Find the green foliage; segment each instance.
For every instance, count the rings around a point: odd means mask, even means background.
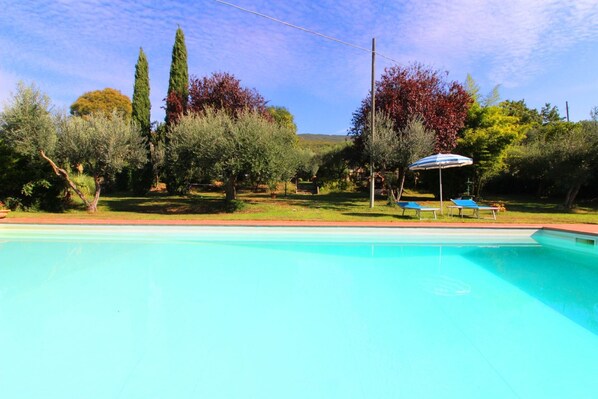
[[[148,64],[146,56],[141,47],[135,71],[135,80],[132,107],[132,119],[139,126],[143,136],[146,140],[147,160],[146,164],[140,169],[127,170],[126,176],[130,176],[129,185],[137,195],[147,193],[151,188],[154,178],[152,161],[151,124],[151,113],[150,92]]]
[[[479,84],[474,80],[472,76],[468,73],[466,77],[465,88],[467,92],[475,102],[479,103],[481,102],[480,93],[480,89],[481,91]]]
[[[470,157],[475,161],[472,167],[475,179],[476,194],[479,196],[484,185],[490,178],[496,175],[506,167],[505,160],[508,150],[511,146],[519,143],[525,137],[526,127],[520,123],[520,119],[516,116],[511,116],[505,107],[492,105],[483,106],[475,100],[469,109],[465,127],[461,134],[456,151],[460,154]]]
[[[469,95],[470,95],[474,102],[480,104],[485,107],[490,106],[497,105],[500,100],[499,85],[495,86],[488,95],[484,96],[480,95],[480,87],[470,74],[467,74],[465,85],[465,89]]]
[[[56,137],[54,118],[50,111],[51,107],[50,99],[33,85],[29,86],[19,83],[16,91],[0,116],[0,198],[10,199],[11,208],[56,210],[60,210],[63,206],[61,193],[64,187],[62,183],[48,174],[48,166],[39,158],[38,151],[43,148],[52,153],[56,145]]]
[[[7,145],[0,137],[0,196],[0,200],[3,198],[20,196],[22,187],[30,181],[31,177],[31,172],[37,170],[32,163],[36,160],[28,157],[24,157],[15,152],[11,145]],[[3,136],[3,131],[0,129],[0,136]]]
[[[138,59],[135,69],[135,78],[132,105],[132,120],[139,125],[141,131],[144,136],[149,138],[151,130],[151,110],[150,93],[149,70],[148,62],[145,54],[140,47]]]
[[[375,166],[385,177],[385,182],[389,197],[389,202],[393,203],[401,197],[408,165],[420,158],[433,152],[435,139],[434,133],[426,128],[421,117],[415,116],[409,119],[403,128],[396,132],[393,121],[386,114],[378,114],[375,120],[376,126],[374,139],[372,139],[370,126],[371,122],[367,122],[367,127],[364,133],[366,154],[371,154]]]
[[[304,159],[304,153],[299,151],[297,144],[297,139],[294,128],[282,125],[279,125],[277,130],[271,134],[272,142],[269,144],[271,153],[261,173],[254,175],[257,181],[265,181],[269,186],[271,191],[275,191],[279,182],[288,182],[296,175],[298,170]]]
[[[406,160],[413,151],[415,143],[419,143],[422,136],[414,140],[408,140],[407,136],[412,129],[407,126],[418,118],[423,128],[415,131],[431,131],[435,134],[434,151],[447,152],[456,147],[459,130],[463,127],[472,98],[463,85],[454,81],[450,82],[446,80],[448,74],[420,64],[413,64],[406,67],[397,66],[386,68],[380,81],[376,85],[375,113],[382,116],[375,119],[386,118],[392,121],[395,139],[390,134],[383,136],[377,145],[377,157],[385,160],[377,162],[385,169],[381,172],[387,176],[386,185],[390,182],[389,201],[393,202],[400,198],[406,174]],[[359,109],[354,113],[350,133],[353,137],[355,147],[363,150],[363,159],[368,159],[373,148],[366,149],[367,134],[370,129],[371,101],[373,92],[363,100]],[[469,78],[470,89],[477,96],[479,90]],[[387,130],[381,127],[381,132]],[[395,152],[400,149],[400,153]]]
[[[505,111],[509,116],[514,116],[518,118],[520,124],[525,125],[524,127],[531,128],[535,127],[542,123],[542,117],[536,109],[531,109],[526,105],[525,100],[514,101],[508,100],[504,100],[500,105]]]
[[[550,103],[546,103],[542,108],[540,112],[542,119],[542,124],[547,124],[559,122],[564,120],[564,117],[561,117],[557,106],[553,106],[552,107]]]
[[[416,116],[409,119],[405,127],[399,131],[399,138],[398,155],[399,167],[405,167],[423,157],[430,154],[434,147],[434,132],[426,128],[422,119]]]
[[[182,29],[178,26],[175,36],[175,41],[173,46],[170,70],[166,109],[166,118],[165,120],[168,125],[172,122],[174,115],[186,109],[189,92],[189,79],[187,53],[184,34]]]
[[[114,112],[118,113],[130,120],[132,112],[132,105],[130,99],[118,90],[110,88],[104,88],[106,89],[87,92],[82,95],[71,105],[70,110],[71,114],[75,116],[85,116],[98,113],[106,115],[110,115]]]
[[[393,121],[385,113],[376,113],[375,124],[375,134],[372,136],[371,121],[371,114],[368,115],[366,126],[363,136],[365,144],[365,150],[364,155],[368,161],[371,159],[375,165],[381,165],[384,170],[395,165],[397,161],[399,145],[399,136],[395,134]]]
[[[338,150],[352,144],[345,136],[336,135],[300,134],[298,137],[298,156],[299,158],[297,170],[297,176],[302,179],[306,180],[310,180],[314,177],[320,174],[319,169],[325,161],[327,154]],[[351,159],[347,159],[347,162],[351,162]],[[357,155],[355,158],[359,158]]]
[[[20,82],[17,87],[17,91],[13,96],[9,105],[2,113],[2,117],[0,121],[0,126],[3,141],[14,149],[19,155],[33,158],[37,156],[37,152],[41,149],[51,153],[54,149],[56,144],[56,136],[53,116],[50,111],[51,105],[49,97],[42,93],[33,85],[27,86]]]
[[[294,121],[294,117],[286,107],[275,106],[271,106],[267,108],[269,114],[279,126],[284,127],[296,133],[297,131],[297,127]]]
[[[405,168],[418,159],[431,153],[434,147],[434,133],[425,127],[422,118],[418,116],[411,117],[403,128],[399,129],[397,134],[391,119],[381,114],[376,119],[376,130],[375,139],[373,144],[370,136],[369,129],[366,135],[366,149],[373,152],[375,163],[380,163],[387,169]]]
[[[524,131],[515,117],[509,116],[499,107],[493,106],[492,107],[478,108],[472,107],[471,118],[458,143],[457,153],[473,158],[475,163],[472,167],[476,181],[477,195],[479,195],[485,183],[505,168],[505,157],[510,146],[516,144],[524,138]]]
[[[167,151],[169,162],[167,166],[173,182],[178,192],[185,192],[189,184],[210,177],[224,180],[228,200],[235,200],[238,181],[247,178],[252,181],[266,183],[283,180],[294,174],[296,158],[294,154],[296,137],[294,133],[288,129],[279,126],[254,113],[244,113],[235,119],[226,113],[209,110],[203,113],[183,116],[171,129],[168,134],[169,140]]]
[[[486,107],[498,105],[500,101],[499,85],[496,85],[492,90],[485,98],[483,104]]]
[[[346,136],[342,135],[309,134],[298,134],[298,143],[301,148],[310,150],[316,154],[320,155],[330,151],[331,150],[340,145],[347,145],[351,143]]]
[[[331,190],[343,190],[349,187],[351,183],[350,179],[351,167],[350,161],[352,149],[350,145],[339,145],[326,153],[321,155],[321,163],[318,171],[316,183],[319,187],[326,187]]]
[[[182,29],[178,26],[175,36],[175,42],[173,46],[168,91],[169,93],[173,91],[185,97],[187,96],[188,92],[189,79],[187,57],[187,52],[184,33]]]
[[[61,196],[64,185],[59,181],[51,176],[47,175],[43,176],[42,173],[30,173],[28,176],[29,180],[21,187],[20,195],[9,199],[7,202],[12,204],[11,209],[18,208],[27,211],[43,210],[56,212],[62,211],[65,204],[65,199]]]
[[[137,127],[114,111],[111,115],[94,114],[88,117],[78,117],[62,118],[59,124],[59,136],[60,144],[57,153],[59,159],[74,168],[78,165],[82,165],[84,172],[96,178],[106,179],[112,177],[126,166],[131,165],[135,167],[140,166],[145,162],[146,156],[143,139]]]
[[[144,141],[137,127],[115,110],[111,115],[97,113],[84,117],[74,116],[70,117],[62,116],[57,123],[59,140],[55,154],[52,159],[42,152],[39,153],[49,164],[56,175],[61,177],[76,193],[85,204],[90,212],[95,212],[103,183],[128,165],[137,166],[146,163],[146,155]],[[86,195],[71,177],[68,170],[81,169],[93,177],[95,189],[93,200],[89,200]],[[62,169],[58,164],[63,165]]]
[[[187,53],[184,34],[181,28],[178,26],[175,36],[175,41],[173,47],[170,69],[168,90],[166,100],[165,124],[168,128],[178,122],[182,115],[186,114],[189,94],[189,79]],[[182,172],[174,169],[173,165],[176,161],[169,158],[171,153],[166,151],[165,156],[165,160],[168,166],[165,170],[164,178],[167,188],[170,193],[177,193],[186,190],[181,184],[180,179]],[[166,135],[164,143],[168,145],[169,135]]]
[[[227,201],[224,208],[225,212],[229,213],[233,213],[245,209],[247,206],[245,202],[240,200],[230,200],[232,201]]]
[[[529,178],[535,178],[540,184],[550,185],[565,195],[564,207],[568,209],[572,209],[576,197],[581,187],[589,181],[598,171],[598,123],[591,121],[583,121],[578,123],[562,122],[554,122],[538,127],[522,145],[512,152],[509,160],[511,167],[511,172],[515,175],[525,175]],[[549,188],[544,186],[544,190]]]
[[[51,183],[48,180],[44,179],[38,179],[40,180],[31,181],[22,186],[21,192],[26,196],[32,196],[37,188],[47,189],[51,187]]]
[[[76,174],[71,177],[73,181],[85,195],[90,196],[94,194],[95,186],[94,178],[91,176],[81,173],[83,174]]]
[[[164,164],[165,172],[168,177],[168,188],[169,192],[180,194],[186,193],[190,184],[204,179],[217,160],[218,156],[216,146],[216,140],[223,135],[224,126],[227,122],[225,116],[209,113],[204,117],[195,114],[184,116],[167,131],[168,144],[166,148],[166,157],[169,161]]]
[[[304,148],[300,146],[296,149],[297,163],[297,175],[302,178],[309,180],[317,174],[320,166],[320,158],[315,152],[308,148]]]

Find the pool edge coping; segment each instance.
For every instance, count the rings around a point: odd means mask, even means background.
[[[245,220],[192,220],[188,219],[176,220],[148,220],[100,219],[87,218],[66,220],[58,218],[7,218],[0,220],[0,224],[75,225],[81,225],[150,226],[197,226],[268,227],[365,227],[374,228],[378,227],[391,228],[430,228],[497,229],[527,229],[550,230],[598,236],[598,224],[538,224],[474,223],[442,223],[428,222],[424,223],[412,222],[345,222],[323,221]]]

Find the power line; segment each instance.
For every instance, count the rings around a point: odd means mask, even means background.
[[[289,27],[303,31],[338,43],[370,53],[372,53],[373,51],[367,48],[356,45],[321,33],[305,28],[292,24],[256,11],[250,10],[228,2],[220,0],[214,0],[217,2],[237,9],[245,12],[265,18],[284,25]],[[396,63],[399,63],[399,61],[389,57],[377,52],[373,52],[378,56],[387,59]]]

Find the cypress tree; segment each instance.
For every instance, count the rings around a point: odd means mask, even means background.
[[[140,48],[138,59],[135,69],[135,77],[132,106],[132,120],[137,123],[140,128],[142,134],[146,140],[147,161],[142,169],[132,169],[128,168],[117,177],[117,183],[120,179],[120,185],[126,188],[131,187],[136,194],[144,194],[151,189],[153,181],[153,169],[151,161],[150,143],[151,137],[151,112],[149,76],[149,70],[147,58],[142,48]]]
[[[151,130],[151,124],[150,115],[151,109],[150,96],[149,75],[148,62],[145,54],[142,48],[140,47],[138,59],[135,69],[135,78],[132,105],[132,118],[140,127],[143,134],[146,138],[149,138]]]
[[[187,106],[189,81],[187,54],[183,30],[178,26],[175,37],[175,41],[172,52],[172,58],[170,70],[169,84],[166,102],[166,123],[170,124],[175,116],[185,111]]]

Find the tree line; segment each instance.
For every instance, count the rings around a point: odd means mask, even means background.
[[[473,166],[454,172],[453,182],[447,186],[450,195],[457,196],[465,190],[465,181],[471,179],[472,194],[479,197],[487,187],[495,193],[510,194],[531,194],[564,198],[563,206],[568,209],[572,208],[579,193],[584,189],[590,195],[595,193],[598,174],[598,108],[592,109],[589,119],[577,123],[565,121],[557,107],[547,103],[540,111],[529,108],[524,101],[501,101],[497,86],[486,97],[480,93],[480,89],[472,77],[468,76],[465,84],[447,80],[440,72],[417,63],[404,67],[398,66],[386,69],[377,85],[376,98],[376,137],[372,139],[370,125],[370,96],[364,99],[360,108],[354,113],[351,134],[359,151],[353,153],[358,156],[349,162],[354,167],[372,162],[384,179],[390,202],[398,200],[402,193],[406,175],[410,174],[412,187],[430,175],[423,172],[409,173],[407,167],[416,160],[433,152],[453,152],[470,157],[474,160]]]
[[[13,208],[36,208],[57,210],[67,205],[72,195],[77,195],[89,211],[95,212],[103,188],[124,189],[143,194],[162,180],[166,183],[169,193],[186,194],[192,184],[217,180],[223,182],[227,201],[235,200],[239,183],[266,184],[274,191],[278,182],[288,180],[295,175],[307,153],[298,148],[296,130],[292,115],[283,107],[267,106],[267,102],[256,90],[243,87],[238,79],[227,73],[217,73],[201,78],[188,75],[187,54],[183,31],[179,28],[176,33],[172,54],[168,93],[165,98],[166,117],[164,123],[150,123],[149,70],[146,54],[140,49],[135,71],[135,80],[132,102],[120,92],[110,88],[84,93],[70,106],[70,116],[54,112],[51,100],[34,85],[19,84],[11,102],[0,115],[0,199]]]
[[[405,187],[426,188],[430,175],[409,172],[408,164],[434,152],[454,152],[474,158],[474,165],[454,173],[453,182],[448,178],[448,189],[455,195],[462,191],[465,178],[473,184],[473,193],[479,197],[485,191],[562,196],[565,208],[572,208],[579,193],[595,187],[598,165],[598,110],[593,110],[590,119],[576,123],[564,121],[556,107],[548,104],[539,111],[528,108],[524,101],[501,101],[497,87],[484,97],[475,81],[469,75],[465,83],[448,80],[448,74],[417,63],[386,68],[376,85],[376,110],[371,110],[371,92],[367,95],[353,115],[349,133],[350,143],[319,154],[299,146],[293,116],[286,108],[270,106],[257,90],[243,87],[237,78],[224,71],[201,77],[189,75],[184,32],[178,27],[173,46],[164,122],[151,122],[150,84],[147,58],[141,47],[136,65],[132,101],[117,90],[107,89],[84,93],[71,106],[69,115],[55,112],[49,98],[34,85],[19,84],[11,101],[0,115],[0,200],[13,208],[58,210],[67,206],[72,195],[77,195],[89,211],[95,211],[103,189],[126,190],[142,195],[162,181],[171,194],[186,194],[194,183],[222,182],[226,201],[235,201],[239,185],[254,186],[267,184],[274,191],[278,184],[300,176],[337,189],[360,188],[370,184],[363,172],[372,165],[392,204],[402,197]],[[375,129],[370,126],[374,111]]]

